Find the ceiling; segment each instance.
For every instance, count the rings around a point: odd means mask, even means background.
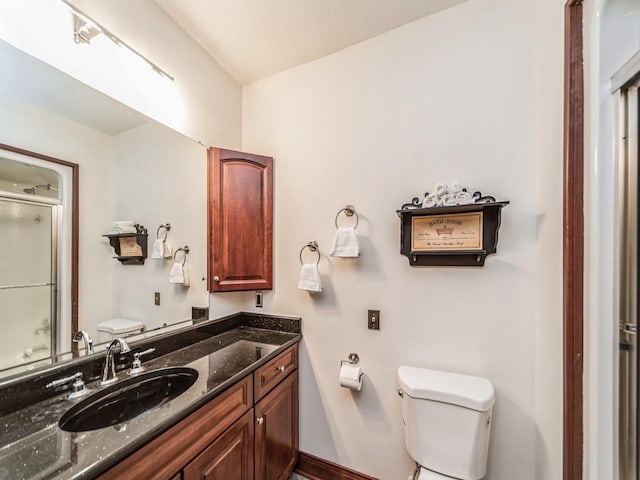
[[[431,14],[462,3],[469,0],[154,0],[238,82],[243,85],[325,56]]]

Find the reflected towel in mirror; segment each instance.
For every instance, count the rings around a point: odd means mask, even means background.
[[[188,287],[190,283],[189,276],[188,268],[180,263],[174,263],[170,271],[169,279],[170,283],[175,284],[181,284]]]

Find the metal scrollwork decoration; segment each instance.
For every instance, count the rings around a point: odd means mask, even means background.
[[[431,192],[426,192],[423,198],[417,197],[412,198],[411,202],[402,205],[401,210],[424,208],[449,207],[453,206],[496,202],[494,196],[484,195],[478,190],[472,194],[468,193],[467,188],[463,188],[456,182],[452,182],[448,185],[440,182],[435,184]]]

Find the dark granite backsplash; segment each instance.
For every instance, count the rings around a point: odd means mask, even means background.
[[[291,333],[301,333],[301,318],[285,317],[242,312],[225,317],[200,323],[180,330],[142,340],[131,344],[132,350],[130,354],[116,356],[116,371],[130,368],[133,352],[140,351],[153,347],[156,351],[145,356],[145,362],[236,328],[245,327],[272,330]],[[102,353],[39,369],[31,373],[0,380],[0,417],[60,394],[66,387],[55,390],[46,389],[46,385],[52,381],[81,371],[86,384],[101,378],[106,355]]]

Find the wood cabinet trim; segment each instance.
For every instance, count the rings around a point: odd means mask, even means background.
[[[305,452],[299,452],[299,457],[294,471],[299,474],[310,480],[323,480],[329,478],[333,480],[377,480],[376,478],[347,468],[312,455]]]
[[[254,373],[254,398],[256,403],[274,388],[278,385],[281,380],[298,368],[298,345],[296,344],[291,347],[259,368]]]
[[[171,478],[179,473],[181,469],[246,412],[253,406],[252,378],[251,374],[236,384],[168,430],[98,477],[100,480],[128,478]]]

